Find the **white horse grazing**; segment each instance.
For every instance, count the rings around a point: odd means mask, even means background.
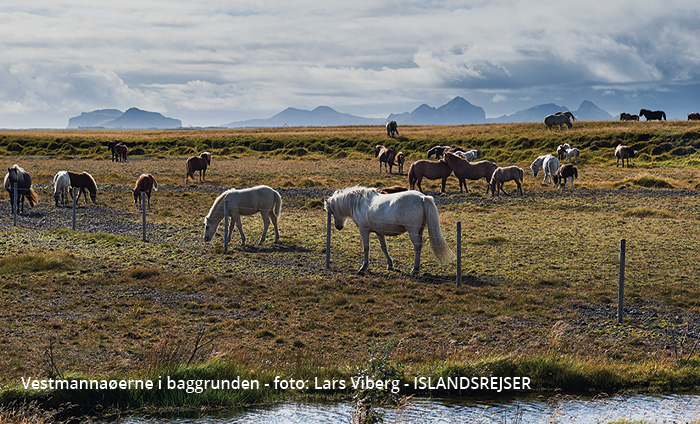
[[[566,159],[570,161],[570,158],[574,157],[573,158],[575,159],[575,163],[577,164],[579,156],[580,151],[576,148],[570,148],[566,150]]]
[[[227,200],[227,212],[240,233],[242,246],[245,246],[246,238],[241,225],[241,215],[245,216],[260,213],[262,217],[264,227],[258,245],[262,245],[265,240],[270,221],[273,223],[276,243],[279,239],[278,221],[281,211],[282,199],[280,194],[269,186],[261,185],[255,187],[243,189],[229,189],[216,198],[205,220],[205,231],[204,240],[207,242],[211,240],[216,232],[221,221],[224,217],[224,200]],[[228,237],[230,241],[233,230],[233,225],[230,225]]]
[[[572,123],[566,115],[560,115],[552,114],[554,115],[549,115],[544,119],[544,123],[546,127],[546,130],[552,130],[553,125],[558,125],[561,132],[563,124],[566,124],[568,129],[572,129]]]
[[[364,250],[364,261],[357,274],[363,274],[369,267],[369,233],[376,233],[387,262],[387,269],[392,270],[394,263],[387,250],[385,236],[394,236],[407,232],[413,244],[415,257],[411,275],[417,275],[420,270],[420,256],[423,242],[422,235],[427,226],[431,248],[438,260],[443,263],[451,261],[455,256],[446,243],[441,230],[438,211],[432,197],[413,190],[390,194],[380,194],[373,188],[356,186],[338,190],[329,198],[324,201],[324,209],[333,215],[335,226],[338,230],[343,229],[348,218],[352,219],[357,226],[361,236]]]
[[[469,161],[477,159],[478,155],[478,150],[474,149],[467,151],[455,151],[453,152],[454,154],[463,158],[468,161]]]
[[[540,168],[543,168],[543,172],[544,176],[543,183],[547,183],[548,177],[551,183],[552,181],[552,177],[556,171],[559,167],[559,160],[554,156],[550,154],[538,156],[533,162],[530,167],[533,172],[533,175],[536,177]]]
[[[70,179],[69,175],[67,171],[59,171],[54,177],[53,181],[54,187],[54,191],[55,205],[59,207],[59,198],[62,206],[66,206],[68,202],[69,194],[70,183]]]

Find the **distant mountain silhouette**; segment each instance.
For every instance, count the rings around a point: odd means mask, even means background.
[[[380,119],[366,118],[338,112],[327,106],[319,106],[311,111],[307,110],[298,109],[290,107],[275,115],[269,118],[263,119],[256,119],[232,122],[224,125],[224,127],[233,128],[239,128],[252,127],[256,128],[263,127],[304,126],[333,126],[356,125],[383,125],[387,121]]]
[[[393,114],[389,115],[388,120],[395,120],[399,125],[403,124],[418,125],[457,125],[482,123],[486,121],[485,113],[482,108],[474,105],[461,97],[456,97],[446,104],[437,108],[432,107],[426,104],[422,104],[410,113]]]
[[[553,103],[539,105],[523,110],[517,112],[511,115],[504,115],[500,117],[488,119],[487,121],[493,123],[505,123],[528,122],[542,122],[546,116],[561,111],[569,111],[569,109],[564,106],[557,105]]]
[[[131,108],[124,112],[114,109],[110,109],[96,110],[92,112],[83,112],[80,116],[76,117],[70,118],[68,128],[92,128],[97,127],[112,128],[135,129],[166,129],[181,128],[182,124],[181,120],[166,117],[159,113],[146,111],[135,108]]]
[[[593,121],[606,120],[612,120],[613,116],[607,112],[601,109],[592,102],[587,100],[584,100],[579,107],[577,111],[573,112],[575,117],[579,120],[589,120]]]

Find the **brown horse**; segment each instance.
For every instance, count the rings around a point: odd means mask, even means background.
[[[553,178],[553,183],[557,184],[557,188],[560,188],[563,182],[565,189],[567,186],[567,178],[571,183],[571,189],[575,188],[574,187],[574,179],[578,177],[577,169],[573,164],[569,163],[567,164],[561,165],[554,175]]]
[[[96,197],[97,187],[96,183],[94,179],[90,174],[86,172],[78,173],[67,171],[70,179],[71,186],[74,190],[78,189],[80,190],[76,198],[76,205],[81,193],[84,198],[87,206],[88,203],[86,191],[90,193],[91,200],[96,204]]]
[[[382,164],[384,164],[384,168],[386,172],[391,173],[392,168],[395,164],[394,160],[395,158],[395,153],[394,149],[386,147],[382,145],[376,145],[375,147],[374,156],[379,158],[380,168],[380,174],[382,169]],[[386,169],[388,165],[388,170]]]
[[[401,192],[409,190],[405,187],[399,186],[389,186],[391,187],[387,187],[379,188],[378,187],[377,192],[381,194],[389,194]]]
[[[398,166],[398,173],[403,176],[405,160],[405,156],[402,152],[398,152],[396,155],[396,162]]]
[[[13,214],[15,212],[14,195],[15,195],[14,188],[15,184],[17,184],[18,213],[24,214],[24,199],[26,198],[31,208],[38,203],[38,197],[36,193],[31,187],[32,183],[31,176],[21,167],[16,164],[9,168],[8,167],[8,172],[5,176],[4,181],[4,186],[10,196],[10,202]]]
[[[142,192],[146,193],[148,200],[148,207],[150,210],[150,199],[152,190],[158,191],[158,185],[156,179],[150,174],[141,174],[137,180],[135,186],[132,190],[133,195],[134,199],[134,203],[138,205],[140,202]]]
[[[126,162],[127,160],[127,153],[128,149],[126,145],[122,143],[119,143],[114,146],[114,150],[116,154],[116,157],[117,161],[122,161]]]
[[[490,183],[493,173],[497,167],[496,163],[488,161],[469,162],[450,152],[445,152],[445,160],[459,180],[460,184],[460,192],[462,192],[462,186],[464,186],[464,191],[469,192],[466,183],[466,179],[473,180],[478,180],[482,178],[485,178],[487,182],[486,192],[487,194],[490,188]]]
[[[188,158],[186,164],[187,173],[186,178],[186,184],[190,177],[195,181],[194,172],[196,171],[200,171],[200,183],[205,178],[207,166],[211,165],[211,153],[207,152],[203,152],[198,156],[193,156]]]
[[[690,120],[700,120],[700,113],[699,113],[695,112],[697,113],[692,113],[687,115],[687,119]]]
[[[423,178],[434,180],[437,179],[441,179],[441,189],[440,193],[444,193],[445,191],[446,180],[452,172],[452,170],[448,164],[443,160],[433,161],[423,159],[414,162],[411,166],[408,173],[410,189],[414,191],[417,184],[419,190],[422,192],[421,182]]]
[[[621,159],[623,168],[625,164],[625,158],[627,161],[627,167],[629,167],[629,159],[636,157],[638,151],[636,151],[627,146],[621,145],[621,144],[616,147],[615,151],[616,163],[616,167],[618,166]]]
[[[517,194],[521,196],[523,195],[521,183],[523,181],[524,173],[523,169],[516,166],[509,166],[507,167],[499,167],[494,171],[490,181],[491,191],[492,196],[498,195],[499,191],[507,195],[509,194],[503,189],[504,182],[515,181],[517,186]]]

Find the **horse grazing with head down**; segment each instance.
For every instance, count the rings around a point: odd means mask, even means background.
[[[444,159],[452,170],[459,181],[460,185],[460,192],[462,192],[462,187],[464,187],[464,191],[469,192],[466,182],[467,179],[472,180],[478,180],[482,178],[486,179],[487,185],[485,193],[488,193],[490,186],[489,184],[491,180],[493,173],[497,167],[497,164],[493,162],[484,160],[476,162],[470,162],[462,158],[451,152],[445,152],[445,156]]]
[[[557,184],[557,188],[561,188],[562,181],[565,189],[567,186],[567,178],[571,183],[571,189],[575,188],[574,187],[574,179],[578,177],[577,168],[573,164],[569,163],[560,166],[554,175],[553,178],[554,183]]]
[[[432,197],[413,191],[408,191],[391,194],[380,194],[374,189],[356,186],[335,191],[332,196],[324,200],[324,209],[333,216],[335,227],[339,230],[343,229],[347,220],[352,219],[359,230],[362,240],[364,255],[363,264],[356,273],[362,274],[368,269],[369,263],[370,233],[375,233],[379,240],[380,246],[386,258],[388,270],[394,270],[394,262],[388,252],[385,237],[399,235],[407,231],[414,248],[414,263],[411,275],[417,275],[420,271],[420,258],[423,241],[423,231],[428,227],[429,241],[433,252],[439,261],[443,263],[449,262],[455,257],[446,242],[441,230],[438,210]]]
[[[622,160],[622,167],[626,166],[625,165],[625,160],[627,160],[627,167],[629,167],[629,159],[637,156],[638,151],[634,150],[630,147],[619,144],[616,148],[614,154],[616,158],[616,167],[619,166],[620,160]]]
[[[211,159],[212,155],[208,152],[204,152],[197,156],[193,156],[188,158],[186,162],[186,168],[187,172],[186,177],[186,184],[190,176],[194,182],[195,179],[194,174],[195,171],[199,171],[199,179],[201,183],[205,179],[206,171],[207,167],[211,164]]]
[[[543,170],[544,178],[542,183],[547,183],[548,178],[552,183],[552,178],[557,169],[559,168],[560,164],[559,160],[554,156],[549,154],[539,156],[531,163],[530,167],[532,171],[534,176],[536,177],[541,167]]]
[[[79,189],[79,192],[76,198],[76,205],[81,193],[85,200],[86,205],[88,204],[87,195],[89,191],[91,200],[96,204],[96,199],[97,187],[96,183],[94,179],[90,174],[86,172],[78,173],[67,171],[70,180],[70,184],[73,189]]]
[[[654,120],[666,120],[666,115],[664,111],[659,110],[655,111],[651,111],[646,109],[641,109],[639,115],[640,117],[643,116],[645,117],[647,121]]]
[[[224,215],[225,201],[227,205],[227,212],[233,223],[229,228],[228,238],[230,239],[235,225],[241,235],[241,244],[245,247],[246,237],[242,228],[241,217],[260,213],[263,221],[263,229],[262,234],[257,244],[262,246],[271,220],[273,225],[275,234],[275,242],[279,241],[278,221],[281,213],[282,199],[278,192],[266,185],[261,185],[256,187],[241,189],[229,189],[217,197],[205,219],[205,231],[204,238],[205,242],[212,240]]]
[[[387,135],[388,136],[392,138],[395,136],[393,135],[399,136],[397,122],[392,120],[388,121],[386,125]]]
[[[573,126],[570,120],[567,116],[563,115],[552,114],[545,117],[544,122],[546,130],[552,130],[552,126],[558,125],[561,132],[562,126],[565,124],[569,130]]]
[[[66,206],[68,203],[70,183],[70,178],[67,171],[60,171],[55,174],[53,181],[54,186],[54,190],[55,206],[59,207],[59,199],[62,206]]]
[[[31,208],[38,203],[38,197],[36,193],[31,187],[32,183],[31,177],[23,168],[16,164],[9,168],[4,178],[4,186],[10,196],[10,202],[13,215],[15,212],[15,205],[14,201],[15,191],[15,183],[17,186],[17,193],[19,213],[24,214],[24,201],[25,197]]]
[[[700,113],[695,112],[697,113],[692,113],[687,115],[687,120],[700,120]]]
[[[429,149],[427,154],[429,159],[433,155],[435,155],[435,158],[438,159],[442,158],[444,156],[444,152],[448,151],[453,152],[465,152],[465,149],[458,147],[452,148],[451,146],[443,145],[436,145]]]
[[[478,150],[474,149],[467,151],[453,151],[451,152],[458,156],[468,161],[474,160],[477,159],[478,155]]]
[[[141,193],[146,193],[148,200],[148,207],[150,210],[150,200],[152,191],[158,191],[158,185],[156,179],[150,174],[141,174],[137,180],[135,186],[132,190],[133,197],[134,199],[134,203],[138,205],[141,199]]]
[[[557,149],[557,158],[560,160],[564,160],[566,157],[566,151],[571,148],[569,144],[565,143],[566,144],[559,145]]]
[[[623,112],[620,115],[620,121],[639,121],[639,115],[631,114]]]
[[[507,195],[509,194],[503,189],[504,182],[515,181],[517,188],[517,194],[522,196],[523,194],[521,183],[523,182],[524,173],[523,169],[516,166],[509,166],[507,167],[497,167],[493,174],[490,182],[491,192],[492,196],[497,195],[500,191]]]
[[[395,164],[394,161],[396,154],[394,149],[386,147],[382,145],[375,145],[374,156],[378,157],[380,166],[379,169],[381,174],[382,164],[384,164],[384,168],[386,172],[391,173],[392,169]]]
[[[440,193],[444,193],[445,189],[446,181],[452,172],[452,170],[448,164],[443,160],[433,161],[423,159],[413,163],[409,169],[408,176],[410,189],[415,190],[416,185],[422,193],[422,188],[421,183],[423,178],[431,179],[432,180],[441,179],[441,189]]]

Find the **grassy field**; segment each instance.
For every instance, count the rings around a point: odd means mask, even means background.
[[[186,375],[253,375],[265,380],[279,374],[292,377],[352,376],[372,361],[372,352],[386,352],[385,361],[401,368],[403,377],[465,375],[531,375],[537,390],[595,391],[640,390],[685,390],[699,387],[700,289],[696,268],[700,239],[697,153],[698,127],[690,123],[583,123],[570,131],[547,133],[536,124],[401,128],[398,143],[412,161],[424,157],[424,147],[435,143],[483,148],[481,157],[528,167],[532,159],[566,141],[582,150],[576,190],[559,190],[526,172],[524,197],[483,197],[484,181],[469,183],[474,192],[460,195],[456,178],[450,177],[447,195],[437,195],[437,183],[423,184],[437,198],[444,234],[454,250],[456,221],[462,222],[464,285],[455,287],[456,264],[439,265],[426,246],[422,275],[410,278],[413,250],[406,235],[388,240],[399,270],[387,272],[376,239],[372,238],[370,274],[355,276],[361,262],[361,242],[354,225],[332,233],[332,268],[324,268],[326,215],[321,202],[332,190],[356,184],[375,186],[406,185],[407,176],[380,174],[371,146],[390,142],[378,127],[154,132],[2,132],[5,165],[20,164],[31,173],[41,202],[13,228],[7,196],[0,206],[0,316],[3,353],[0,357],[0,382],[15,389],[23,376],[147,376],[165,372]],[[260,217],[243,218],[249,245],[242,249],[235,235],[229,253],[223,254],[221,231],[212,243],[203,243],[203,219],[216,196],[226,188],[268,184],[283,193],[280,243],[251,246],[262,230]],[[50,183],[57,170],[92,172],[99,185],[98,204],[79,207],[77,232],[70,230],[70,209],[54,207]],[[143,172],[155,174],[160,186],[148,215],[148,242],[141,241],[141,215],[130,200],[134,180]],[[184,156],[207,148],[215,155],[205,183],[185,183]],[[616,323],[618,248],[621,237],[627,240],[626,318],[621,326]],[[233,403],[246,401],[196,397],[115,401],[120,406]],[[125,163],[109,162],[104,141],[118,138],[142,150]],[[616,168],[611,154],[619,141],[645,152],[633,168]],[[25,395],[6,388],[3,400]],[[275,395],[258,392],[258,400]]]

